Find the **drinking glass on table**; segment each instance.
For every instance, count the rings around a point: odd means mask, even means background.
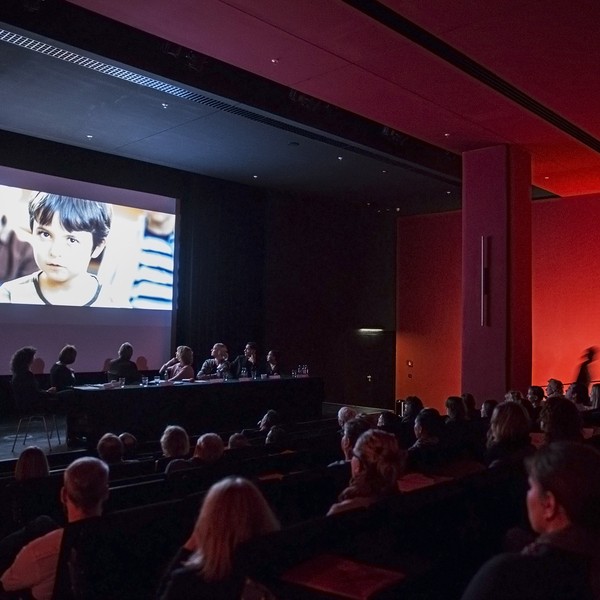
[[[148,386],[149,378],[146,376],[142,376],[141,382],[144,387]]]

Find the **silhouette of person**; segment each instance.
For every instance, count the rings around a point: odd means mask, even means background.
[[[575,383],[584,385],[588,389],[591,382],[591,378],[589,368],[590,363],[594,361],[597,350],[597,347],[589,347],[585,352],[584,357],[584,361],[581,363]]]

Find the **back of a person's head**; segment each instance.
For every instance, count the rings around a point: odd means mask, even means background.
[[[520,403],[524,402],[523,401],[523,397],[520,391],[518,390],[509,390],[505,395],[505,401],[510,401]]]
[[[253,538],[279,529],[279,523],[265,499],[255,485],[246,479],[238,477],[228,477],[213,485],[205,497],[193,534],[198,549],[188,561],[188,565],[199,569],[205,581],[216,581],[226,578],[231,572],[234,552],[239,545]]]
[[[461,396],[463,400],[468,413],[476,410],[476,401],[474,395],[470,393],[463,393]]]
[[[404,405],[403,419],[408,421],[410,420],[414,421],[414,420],[419,413],[424,407],[422,400],[416,396],[407,396],[404,401]]]
[[[356,411],[350,407],[346,406],[341,407],[338,412],[337,415],[339,427],[343,427],[345,423],[352,419],[356,418]]]
[[[121,462],[123,458],[124,450],[123,444],[120,438],[116,435],[112,433],[106,433],[99,440],[96,448],[99,458],[109,464]]]
[[[415,427],[418,428],[420,427],[425,436],[431,438],[441,436],[443,427],[443,419],[437,410],[432,408],[427,408],[420,411],[415,420]]]
[[[29,367],[33,360],[37,351],[35,347],[28,346],[19,349],[12,356],[10,365],[12,374],[18,374],[23,373],[29,370]]]
[[[124,359],[125,360],[131,360],[133,353],[133,347],[130,343],[126,342],[120,346],[118,353],[120,358]]]
[[[283,427],[278,425],[273,425],[269,430],[265,439],[265,444],[280,445],[285,443],[287,438],[287,432]]]
[[[182,427],[175,425],[166,426],[160,441],[162,450],[164,455],[171,458],[176,457],[184,457],[188,455],[190,450],[190,446],[189,437],[186,431]]]
[[[551,396],[547,400],[540,414],[540,422],[541,428],[544,433],[546,442],[569,441],[573,441],[577,442],[582,441],[582,419],[579,411],[574,403],[561,396]]]
[[[600,453],[590,446],[572,442],[555,442],[543,446],[533,455],[526,459],[526,466],[529,476],[540,484],[543,491],[552,493],[572,524],[579,525],[600,534]]]
[[[75,346],[71,345],[67,345],[62,348],[59,354],[58,358],[59,362],[63,363],[65,365],[69,365],[74,363],[76,359],[77,355],[77,350]]]
[[[83,457],[72,462],[65,471],[64,476],[64,487],[67,495],[73,504],[82,510],[91,510],[98,506],[108,496],[108,490],[109,470],[108,465],[98,458],[90,457]]]
[[[466,419],[466,409],[464,401],[461,396],[450,396],[445,400],[445,405],[448,417],[452,420],[461,421]]]
[[[119,438],[122,442],[124,451],[124,455],[129,456],[133,456],[136,454],[138,442],[136,437],[132,434],[128,432],[124,432],[119,435]]]
[[[354,446],[353,455],[360,463],[359,475],[352,479],[362,493],[377,495],[387,494],[397,490],[397,481],[404,472],[406,464],[406,453],[400,450],[396,436],[378,429],[370,429],[361,435]]]
[[[528,439],[531,428],[530,420],[525,408],[520,403],[513,401],[507,401],[497,405],[493,411],[488,432],[488,445],[504,442],[523,441]]]
[[[269,409],[262,418],[260,422],[260,429],[268,431],[272,426],[281,424],[281,419],[280,415],[277,411],[273,409]]]
[[[49,465],[45,454],[38,446],[30,446],[22,451],[16,463],[15,468],[14,476],[17,481],[22,481],[27,479],[31,479],[48,476],[49,474]]]
[[[249,446],[250,442],[246,436],[241,433],[234,433],[229,437],[228,444],[228,448],[233,449],[241,448]]]
[[[224,454],[224,444],[220,436],[215,433],[206,433],[198,438],[194,453],[194,457],[198,458],[208,464],[216,462]]]
[[[343,433],[347,440],[349,448],[354,448],[356,442],[360,436],[371,428],[371,423],[367,419],[361,418],[353,418],[345,423],[343,429]]]

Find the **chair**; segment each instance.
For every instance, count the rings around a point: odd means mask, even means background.
[[[14,452],[14,449],[24,421],[26,421],[25,433],[22,444],[25,445],[27,437],[29,434],[30,426],[32,421],[41,421],[43,424],[47,439],[50,453],[53,450],[50,441],[55,429],[59,445],[61,444],[61,440],[55,414],[33,414],[31,415],[25,415],[20,417],[12,447],[11,452]],[[49,431],[48,427],[47,419],[52,419],[52,426]]]

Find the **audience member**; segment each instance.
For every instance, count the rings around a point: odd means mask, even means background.
[[[188,459],[177,459],[173,460],[166,466],[165,471],[167,475],[176,471],[186,469],[211,465],[217,462],[223,455],[225,448],[224,444],[220,436],[215,433],[207,433],[200,436],[197,441],[192,457]]]
[[[141,382],[141,376],[138,370],[136,363],[131,360],[133,353],[133,347],[129,342],[125,342],[119,347],[118,354],[118,358],[110,361],[107,372],[109,380],[125,378],[125,383],[129,385]]]
[[[545,444],[558,441],[572,441],[579,442],[583,440],[581,415],[574,404],[562,396],[549,396],[540,414],[540,427],[544,435]]]
[[[123,462],[124,449],[122,440],[116,435],[112,433],[105,433],[99,440],[97,444],[96,450],[99,458],[109,465]]]
[[[205,360],[196,376],[197,379],[227,378],[230,370],[230,364],[228,358],[228,350],[225,344],[221,343],[215,343],[211,351],[211,358]]]
[[[491,418],[493,411],[498,404],[498,401],[494,399],[486,399],[482,404],[480,411],[481,419],[486,419],[489,421]]]
[[[158,593],[160,600],[204,599],[208,598],[227,600],[241,597],[246,576],[234,562],[234,553],[241,544],[253,538],[279,529],[279,523],[262,495],[255,485],[243,478],[229,477],[213,485],[206,495],[193,533],[176,555],[160,585]]]
[[[244,448],[250,446],[250,442],[246,436],[241,433],[234,433],[229,437],[228,444],[228,449],[235,449]]]
[[[398,479],[404,474],[406,463],[406,452],[400,450],[395,436],[386,432],[376,429],[370,429],[361,435],[355,444],[351,461],[351,471],[352,475],[349,486],[340,494],[339,501],[330,508],[328,514],[333,514],[356,508],[365,507],[388,495],[398,493]]]
[[[461,396],[464,402],[467,414],[467,420],[478,420],[480,417],[480,413],[476,407],[476,402],[473,394],[469,393],[463,393]]]
[[[194,370],[192,365],[193,361],[193,352],[191,348],[187,346],[177,346],[176,355],[160,367],[159,372],[161,375],[165,373],[168,381],[172,382],[187,379],[194,379]]]
[[[407,396],[403,404],[404,407],[402,417],[403,422],[409,423],[412,428],[417,416],[424,407],[422,401],[419,397],[415,396]]]
[[[564,396],[564,388],[563,383],[559,380],[552,378],[548,380],[546,391],[546,396],[547,398],[559,396]]]
[[[338,410],[337,417],[338,423],[341,428],[343,428],[345,423],[352,419],[356,418],[356,412],[352,407],[344,406]]]
[[[580,383],[572,383],[569,387],[566,393],[565,397],[576,405],[576,406],[580,411],[589,409],[591,404],[588,392],[588,388],[584,385]]]
[[[230,371],[234,378],[244,377],[244,376],[254,378],[260,376],[261,373],[266,372],[265,368],[259,361],[257,344],[253,342],[248,342],[245,347],[243,355],[239,355],[231,362]]]
[[[529,418],[532,423],[534,422],[535,414],[534,405],[527,399],[529,398],[524,398],[521,392],[517,390],[509,390],[505,395],[505,401],[510,401],[515,402],[521,405],[526,411]]]
[[[74,345],[67,345],[59,352],[58,361],[51,367],[50,374],[51,386],[58,392],[71,388],[76,384],[76,380],[74,372],[70,367],[76,360],[77,350]]]
[[[496,406],[491,417],[488,433],[487,448],[483,461],[489,466],[497,466],[503,464],[521,462],[524,457],[532,453],[535,449],[530,441],[531,422],[525,408],[518,402],[507,401]]]
[[[539,426],[539,419],[545,397],[543,388],[539,386],[529,386],[527,394],[527,398],[530,402],[533,408],[532,423],[533,426]]]
[[[11,383],[15,404],[17,411],[24,413],[31,412],[42,409],[51,399],[51,392],[55,391],[53,387],[47,390],[41,390],[31,368],[37,349],[28,346],[20,349],[15,352],[11,359],[11,368],[12,376]]]
[[[594,383],[591,388],[590,397],[590,403],[593,410],[600,410],[600,383]]]
[[[24,449],[20,454],[15,466],[14,476],[16,481],[21,481],[49,476],[49,465],[45,454],[38,446],[31,446]]]
[[[189,437],[184,428],[176,425],[171,425],[166,427],[161,437],[160,442],[163,454],[163,457],[156,461],[156,471],[162,471],[173,459],[179,459],[188,458],[190,451],[190,444]]]
[[[368,420],[361,418],[353,418],[345,423],[342,430],[341,447],[346,462],[350,462],[352,458],[355,445],[359,437],[365,432],[372,428]]]
[[[269,430],[265,438],[265,444],[270,445],[281,445],[285,443],[287,435],[286,430],[282,426],[278,425],[273,425]]]
[[[443,461],[444,448],[441,441],[444,425],[443,419],[437,410],[432,408],[425,408],[417,416],[414,426],[416,441],[408,450],[408,470],[426,473],[436,469]]]
[[[124,458],[129,459],[133,459],[136,457],[137,453],[138,440],[134,435],[128,432],[124,432],[119,435],[119,437],[123,445],[124,453]]]
[[[19,552],[12,565],[5,571],[0,580],[5,591],[30,590],[34,600],[51,600],[63,533],[63,529],[59,528],[30,542]],[[101,515],[103,503],[109,495],[108,478],[109,473],[107,465],[100,460],[92,457],[85,457],[76,460],[67,467],[64,474],[64,485],[61,491],[61,500],[65,508],[67,519],[69,523]]]
[[[378,428],[398,436],[400,435],[400,430],[401,418],[391,411],[386,410],[381,412],[378,418],[377,425]]]
[[[507,600],[511,599],[578,600],[600,598],[600,476],[600,455],[595,449],[574,443],[563,442],[546,445],[525,461],[529,477],[529,490],[527,494],[527,508],[530,524],[539,537],[519,554],[502,554],[491,559],[477,573],[462,596],[462,600]]]

